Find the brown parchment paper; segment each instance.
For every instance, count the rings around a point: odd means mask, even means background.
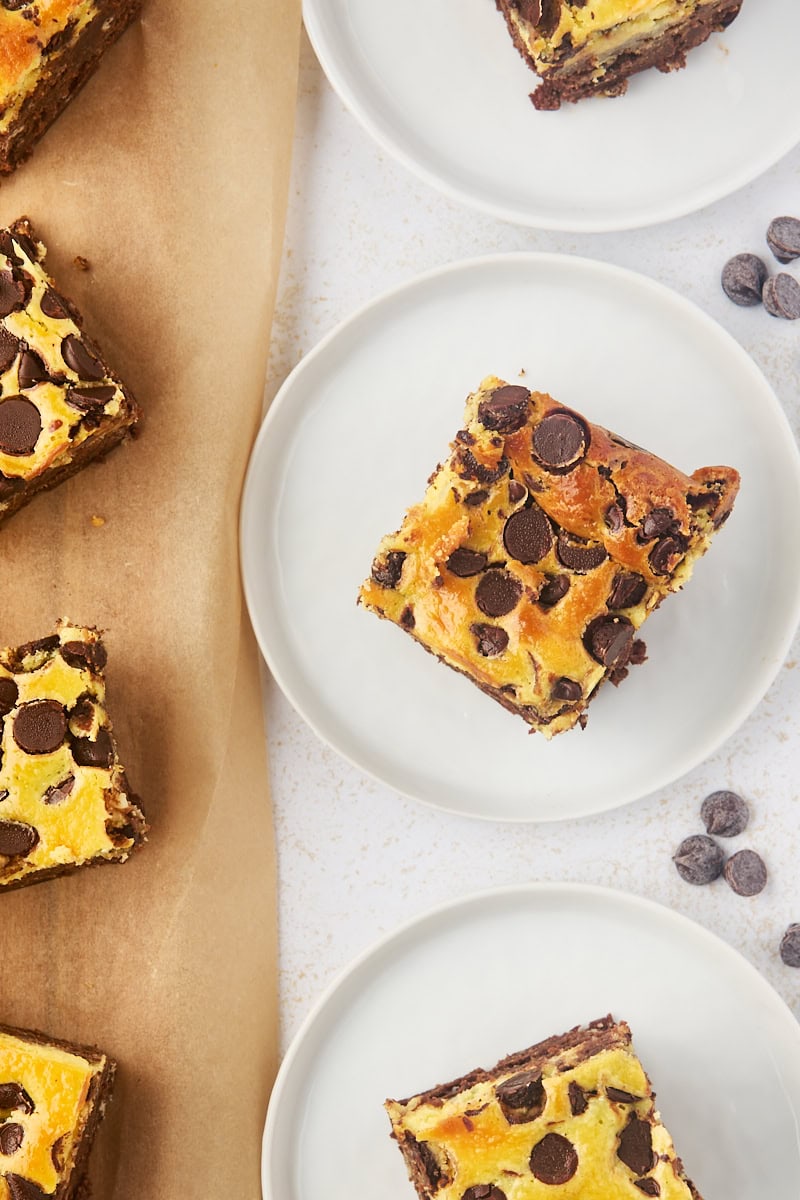
[[[90,1172],[95,1200],[259,1197],[260,1135],[277,1056],[274,867],[257,656],[240,593],[237,550],[238,501],[248,452],[259,420],[288,184],[300,23],[298,0],[148,0],[141,24],[130,28],[22,169],[0,187],[0,222],[27,213],[49,246],[48,265],[62,291],[76,299],[90,332],[139,399],[145,416],[140,436],[18,514],[0,530],[0,643],[13,644],[47,634],[59,615],[107,629],[109,706],[123,758],[152,826],[149,843],[125,865],[95,868],[0,897],[0,1020],[101,1046],[121,1065],[115,1098],[95,1145]],[[78,253],[93,265],[87,274],[72,265]]]

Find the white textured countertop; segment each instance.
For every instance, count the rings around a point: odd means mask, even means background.
[[[483,888],[542,880],[578,881],[608,885],[663,902],[711,929],[746,955],[800,1016],[800,972],[783,966],[776,949],[787,923],[800,920],[800,778],[800,645],[797,641],[774,686],[744,725],[713,757],[671,787],[627,807],[593,818],[531,827],[458,819],[401,797],[367,777],[318,740],[270,680],[266,683],[272,792],[278,842],[282,1036],[283,1049],[325,986],[354,956],[397,925],[435,905]],[[555,251],[603,259],[647,274],[692,299],[737,338],[762,368],[786,410],[796,435],[800,426],[800,324],[771,319],[763,310],[735,308],[719,289],[719,272],[727,258],[744,249],[767,255],[763,235],[772,216],[800,213],[800,148],[745,190],[697,214],[647,230],[601,235],[547,233],[515,227],[462,207],[441,196],[382,153],[334,95],[306,42],[303,51],[294,165],[283,269],[274,329],[268,396],[272,396],[297,362],[337,323],[378,294],[438,265],[475,255],[518,250]],[[703,831],[698,809],[704,796],[720,787],[738,791],[751,802],[752,818],[747,833],[724,844],[727,850],[750,846],[762,854],[770,871],[770,882],[758,898],[741,899],[721,880],[707,888],[692,887],[679,879],[670,857],[683,836]]]

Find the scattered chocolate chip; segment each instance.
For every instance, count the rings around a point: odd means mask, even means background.
[[[496,389],[489,397],[481,402],[478,409],[478,418],[486,429],[505,434],[515,432],[526,423],[530,393],[528,389],[519,385],[506,385]]]
[[[617,1152],[617,1157],[638,1176],[646,1175],[655,1164],[655,1158],[652,1147],[652,1129],[649,1123],[633,1115],[620,1134]]]
[[[13,723],[13,736],[19,747],[28,754],[46,754],[55,751],[62,743],[66,734],[67,725],[65,709],[57,700],[41,699],[27,702],[19,707]]]
[[[43,294],[40,305],[42,313],[50,319],[68,319],[70,315],[69,307],[66,301],[53,289],[48,287]]]
[[[577,573],[585,573],[598,567],[606,560],[607,556],[605,548],[599,544],[592,545],[570,536],[564,530],[560,530],[557,539],[556,554],[562,564]]]
[[[568,593],[570,585],[570,580],[568,576],[564,575],[558,575],[549,578],[540,591],[537,599],[539,604],[546,608],[552,607]]]
[[[454,465],[460,477],[464,479],[477,481],[483,484],[494,484],[509,470],[509,461],[505,456],[501,457],[494,467],[480,463],[470,449],[460,449],[454,457]]]
[[[665,575],[670,573],[673,568],[672,563],[673,558],[683,555],[684,551],[683,545],[677,538],[669,536],[660,539],[649,553],[649,561],[652,569],[655,574]]]
[[[540,463],[546,468],[560,472],[570,470],[585,456],[589,443],[589,435],[582,421],[576,416],[564,410],[550,412],[539,424],[533,432],[533,446],[535,455]]]
[[[589,654],[599,663],[610,669],[618,665],[624,666],[630,652],[634,635],[634,627],[625,617],[604,615],[596,618],[590,623],[584,634],[583,643]]]
[[[488,560],[486,555],[466,547],[459,547],[451,553],[446,563],[447,569],[453,574],[461,578],[466,578],[479,574],[486,568]]]
[[[611,1101],[618,1103],[634,1103],[643,1098],[635,1096],[629,1092],[609,1085],[606,1089],[606,1094]]]
[[[104,368],[81,340],[81,339],[72,333],[62,339],[61,352],[65,364],[83,380],[95,381],[103,379],[105,375]]]
[[[0,677],[0,717],[8,714],[14,707],[17,701],[18,695],[18,687],[13,678],[7,677]]]
[[[698,494],[692,493],[688,493],[686,498],[688,506],[695,512],[705,509],[712,515],[718,507],[720,498],[716,492],[710,491],[706,491]]]
[[[24,307],[27,299],[28,290],[23,279],[17,278],[15,274],[10,271],[0,271],[0,317],[5,317]]]
[[[505,630],[500,627],[483,623],[476,623],[471,626],[471,631],[476,639],[478,652],[485,657],[493,657],[504,652],[508,645],[509,638]]]
[[[568,1095],[572,1116],[582,1115],[588,1107],[588,1100],[584,1090],[576,1081],[571,1081],[568,1086]]]
[[[761,303],[763,287],[768,277],[767,265],[757,256],[749,253],[742,253],[731,258],[724,266],[721,277],[722,288],[729,299],[739,306],[754,306]]]
[[[742,797],[730,791],[722,790],[710,794],[702,803],[700,814],[708,834],[723,837],[734,837],[742,833],[747,826],[750,814],[748,806]]]
[[[21,346],[20,340],[10,333],[4,326],[0,326],[0,373],[5,372],[12,365]]]
[[[678,533],[681,523],[676,519],[672,508],[654,508],[643,520],[640,532],[640,539],[646,542],[665,535]]]
[[[549,1185],[559,1185],[565,1183],[574,1176],[578,1167],[578,1155],[572,1143],[562,1135],[555,1133],[548,1133],[534,1146],[530,1156],[530,1168],[533,1174],[539,1181]]]
[[[780,957],[785,965],[795,968],[800,968],[800,924],[792,923],[787,927],[780,944]]]
[[[394,589],[399,582],[401,576],[403,564],[406,558],[406,553],[401,551],[389,551],[382,560],[377,558],[373,563],[371,573],[372,579],[382,587]]]
[[[551,699],[574,702],[582,698],[582,689],[580,684],[573,680],[567,677],[561,677],[555,681],[551,690]]]
[[[640,665],[647,660],[647,652],[646,643],[640,639],[635,639],[632,646],[628,661],[628,665]]]
[[[109,385],[99,385],[94,387],[82,386],[75,386],[67,389],[64,394],[65,402],[76,410],[86,414],[98,415],[106,405],[116,394],[116,388]]]
[[[39,834],[33,826],[21,822],[0,820],[0,855],[11,857],[28,854],[37,844],[39,840]]]
[[[786,273],[780,273],[765,282],[762,294],[765,309],[772,316],[789,320],[795,320],[800,318],[800,285],[793,277]]]
[[[56,805],[61,803],[66,800],[73,790],[75,782],[74,776],[70,775],[58,784],[48,787],[42,798],[44,803],[48,805]]]
[[[72,743],[72,751],[75,762],[79,765],[89,767],[110,768],[114,758],[113,744],[110,734],[106,728],[99,728],[95,741],[88,738],[73,738]]]
[[[509,499],[511,503],[517,504],[527,496],[527,488],[521,483],[514,479],[510,479],[508,487]]]
[[[540,1115],[545,1106],[546,1098],[541,1072],[527,1070],[513,1076],[497,1085],[495,1092],[498,1100],[504,1109],[525,1111],[526,1119],[531,1120]],[[533,1114],[530,1110],[537,1110]]]
[[[561,10],[561,0],[519,0],[519,7],[521,15],[533,25],[537,27],[539,33],[543,36],[548,36],[554,32],[558,24]]]
[[[87,669],[91,672],[97,674],[101,672],[107,663],[107,655],[104,645],[99,641],[93,643],[80,641],[69,641],[60,646],[61,655],[67,664],[78,669]]]
[[[0,1083],[0,1111],[11,1111],[18,1110],[30,1115],[34,1110],[33,1101],[25,1089],[19,1083],[12,1082],[8,1083]]]
[[[767,243],[774,256],[782,263],[789,263],[800,256],[800,220],[794,217],[785,216],[773,219],[768,228],[766,236]]]
[[[506,1195],[499,1187],[489,1184],[477,1184],[467,1189],[462,1195],[461,1200],[507,1200]]]
[[[604,519],[607,527],[613,533],[617,533],[623,528],[624,522],[624,514],[621,506],[617,503],[613,503],[607,508]]]
[[[16,1153],[22,1145],[24,1138],[24,1131],[23,1126],[15,1122],[8,1122],[0,1125],[0,1154],[6,1156],[10,1156]]]
[[[614,610],[624,609],[636,606],[643,600],[647,590],[647,584],[644,578],[638,574],[625,572],[619,574],[615,577],[607,603],[608,608]]]
[[[634,1180],[634,1186],[647,1196],[655,1197],[659,1197],[661,1193],[660,1185],[657,1180],[651,1177]]]
[[[742,896],[749,897],[759,894],[767,884],[767,869],[762,859],[755,851],[748,849],[743,849],[732,855],[725,864],[723,873],[726,880],[735,893]]]
[[[707,884],[718,878],[723,870],[724,856],[722,851],[713,839],[705,835],[693,835],[686,838],[679,846],[673,858],[677,871],[686,882],[698,886]]]
[[[477,507],[486,501],[490,494],[484,490],[479,490],[468,494],[464,498],[464,503],[470,507]]]
[[[18,368],[19,388],[26,389],[48,380],[49,376],[41,357],[29,349],[25,349],[22,354]]]
[[[17,394],[0,401],[0,450],[9,455],[16,456],[27,456],[33,452],[42,429],[41,415],[37,407],[29,399]]]
[[[536,504],[531,507],[519,510],[511,515],[505,523],[503,539],[506,550],[512,558],[524,564],[532,564],[541,561],[551,549],[553,537],[551,525],[545,514]]]
[[[4,1176],[8,1190],[10,1200],[47,1200],[47,1194],[35,1183],[18,1175],[9,1173]]]
[[[40,664],[39,659],[42,654],[47,655],[59,646],[59,636],[54,634],[40,639],[33,640],[18,647],[16,655],[18,661],[23,664],[25,670],[33,669],[26,660],[33,659],[37,668]]]
[[[485,572],[477,586],[475,596],[478,608],[487,616],[497,618],[510,613],[517,605],[522,595],[522,585],[517,578],[505,570],[495,569]]]

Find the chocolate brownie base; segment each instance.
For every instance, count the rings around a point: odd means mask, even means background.
[[[97,14],[83,30],[46,46],[38,81],[23,103],[17,116],[0,138],[0,173],[9,174],[31,154],[36,143],[96,70],[104,53],[140,14],[143,0],[101,0]]]
[[[603,64],[603,73],[597,77],[598,64],[594,58],[575,63],[569,46],[561,59],[548,70],[539,86],[530,96],[534,106],[540,111],[555,111],[564,102],[574,102],[592,95],[616,96],[625,93],[630,76],[653,67],[665,73],[685,66],[688,52],[705,42],[712,33],[727,28],[739,13],[744,0],[720,0],[697,10],[677,27],[667,29],[623,47],[615,57]],[[529,66],[536,72],[536,64],[520,36],[511,18],[512,0],[496,0],[496,6],[504,16],[515,45]]]

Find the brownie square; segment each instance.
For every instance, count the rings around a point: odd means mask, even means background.
[[[0,173],[10,173],[30,155],[35,144],[96,69],[104,53],[140,13],[142,0],[2,0],[0,7]]]
[[[39,491],[53,487],[114,447],[134,430],[139,414],[135,398],[105,362],[100,349],[82,331],[83,319],[73,304],[56,290],[43,265],[46,250],[24,217],[6,230],[0,230],[0,522],[28,502]]]
[[[111,1095],[116,1065],[101,1051],[48,1037],[41,1033],[0,1025],[0,1199],[5,1200],[71,1200],[77,1193],[94,1135]]]
[[[0,653],[0,889],[8,889],[43,880],[87,865],[124,861],[145,838],[148,828],[137,797],[133,794],[118,756],[105,701],[105,650],[98,631],[60,621],[54,635]]]
[[[382,540],[358,600],[370,611],[393,622],[443,662],[470,678],[481,690],[549,737],[585,721],[587,704],[606,678],[618,685],[645,656],[645,645],[634,635],[668,594],[681,588],[731,510],[740,480],[731,467],[703,467],[689,476],[544,394],[489,376],[467,400],[463,426],[451,445],[449,459],[432,474],[424,501],[409,510],[400,529]]]
[[[585,1195],[593,1200],[622,1200],[645,1196],[671,1200],[702,1200],[687,1175],[657,1110],[651,1083],[634,1051],[629,1026],[608,1016],[507,1057],[490,1070],[477,1069],[458,1079],[404,1100],[387,1100],[385,1106],[419,1200],[574,1200]]]

